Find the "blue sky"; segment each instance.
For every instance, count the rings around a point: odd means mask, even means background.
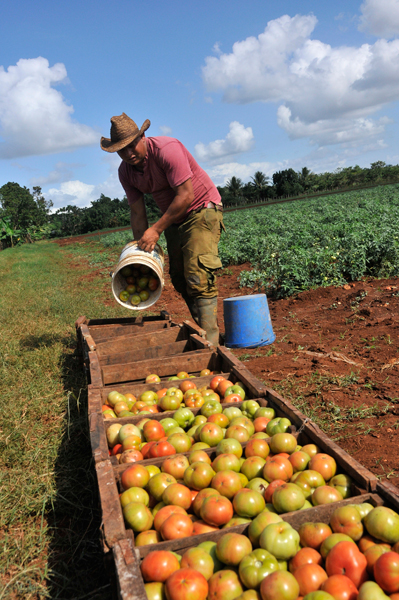
[[[16,0],[3,8],[0,29],[0,186],[11,180],[29,188],[40,184],[46,199],[53,199],[55,209],[67,205],[88,206],[102,194],[122,198],[124,193],[117,179],[118,155],[103,152],[98,144],[102,135],[109,137],[110,117],[125,112],[140,126],[147,117],[152,121],[147,136],[168,135],[180,139],[219,186],[234,175],[247,182],[258,169],[270,176],[279,169],[307,167],[317,173],[357,164],[364,167],[379,159],[391,164],[399,164],[398,108],[399,92],[399,0],[334,1],[295,0],[211,0],[194,1],[168,0],[122,0],[117,3],[103,0],[42,0],[38,3]]]

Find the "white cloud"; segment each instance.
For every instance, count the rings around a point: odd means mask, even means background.
[[[21,59],[7,70],[0,66],[0,134],[3,140],[0,144],[0,158],[12,158],[26,156],[48,154],[72,150],[80,147],[99,143],[99,135],[92,128],[76,122],[72,119],[73,107],[67,103],[61,93],[51,86],[67,81],[67,70],[61,62],[50,67],[47,59],[39,57],[34,59]]]
[[[399,100],[399,40],[378,40],[374,45],[364,44],[359,47],[333,47],[310,37],[317,23],[314,15],[290,17],[286,15],[269,23],[262,34],[234,44],[230,54],[206,58],[202,73],[207,90],[213,92],[221,91],[226,102],[243,104],[253,102],[279,102],[278,122],[292,138],[308,137],[316,143],[331,144],[381,137],[388,120],[373,120],[369,117],[390,102]]]
[[[242,164],[235,162],[230,162],[228,163],[224,163],[213,167],[206,170],[208,174],[211,178],[215,185],[224,186],[229,179],[233,176],[240,178],[244,182],[249,181],[256,171],[261,171],[266,175],[271,177],[276,168],[285,168],[281,164],[277,167],[277,163],[260,162],[256,162],[248,164]]]
[[[374,35],[389,38],[396,37],[399,33],[399,0],[365,0],[360,9],[362,14],[361,16],[359,28],[362,31],[368,31]]]
[[[159,128],[163,136],[170,136],[172,133],[172,128],[171,128],[167,126],[160,126]]]
[[[248,151],[252,147],[254,138],[251,126],[246,128],[237,121],[232,121],[229,126],[229,132],[225,139],[213,141],[206,145],[201,142],[195,145],[195,153],[198,160],[206,162],[224,159],[229,156]]]

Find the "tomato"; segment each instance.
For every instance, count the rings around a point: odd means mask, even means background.
[[[157,581],[160,582],[165,582],[172,574],[180,568],[179,562],[177,558],[172,552],[166,551],[152,551],[144,558],[141,564],[141,571],[144,581],[149,582]]]
[[[215,391],[223,398],[225,393],[228,388],[234,385],[231,381],[224,379],[220,381]]]
[[[314,523],[312,522],[308,522],[300,525],[298,532],[300,536],[300,542],[303,547],[308,547],[313,548],[319,550],[322,543],[328,536],[332,534],[332,530],[327,524],[319,522]]]
[[[243,587],[237,575],[233,570],[223,569],[212,575],[208,583],[209,585],[208,600],[233,600],[244,591]]]
[[[343,506],[336,509],[331,516],[330,523],[332,529],[334,533],[343,533],[350,536],[355,541],[360,540],[363,534],[363,526],[361,517],[359,511],[353,506]]]
[[[196,496],[193,502],[192,507],[194,514],[196,514],[199,518],[200,514],[200,510],[203,503],[205,499],[206,498],[210,496],[219,496],[220,494],[218,491],[212,488],[205,488],[201,490],[200,490]]]
[[[221,375],[217,375],[211,379],[209,386],[213,391],[215,391],[221,381],[226,379]]]
[[[321,554],[312,548],[302,548],[289,562],[289,570],[292,574],[299,566],[306,564],[317,564],[321,566],[323,562]]]
[[[151,545],[156,544],[162,540],[162,539],[158,531],[151,529],[142,532],[137,535],[134,540],[135,546]]]
[[[384,591],[390,594],[392,593],[399,592],[399,554],[390,551],[383,554],[379,557],[374,566],[374,576],[377,583]]]
[[[228,566],[238,566],[242,559],[247,555],[252,552],[252,545],[248,537],[237,533],[226,533],[217,541],[216,554],[218,559]]]
[[[324,569],[320,565],[312,563],[300,565],[297,569],[296,568],[293,574],[299,585],[301,595],[305,596],[307,594],[318,590],[323,582],[327,580],[328,576]]]
[[[216,531],[220,529],[219,528],[215,526],[210,525],[199,519],[199,520],[193,522],[193,535],[196,535],[204,533],[208,533],[212,531]]]
[[[162,472],[165,472],[170,474],[177,479],[183,479],[185,470],[189,465],[189,460],[186,456],[182,455],[176,455],[172,457],[165,459],[162,464],[161,468]]]
[[[272,502],[272,497],[275,490],[282,485],[283,485],[287,482],[281,479],[277,479],[269,483],[269,484],[264,493],[265,501],[268,503]]]
[[[163,539],[166,540],[170,540],[183,538],[190,537],[193,533],[193,523],[191,519],[188,515],[178,514],[180,513],[174,513],[165,520],[161,526],[160,532]]]
[[[214,571],[214,564],[212,559],[208,552],[207,552],[202,548],[194,547],[186,551],[183,555],[180,564],[181,568],[192,568],[196,570],[202,574],[208,582]]]
[[[220,427],[225,428],[229,425],[229,420],[227,416],[225,414],[221,413],[214,413],[207,418],[207,421],[210,422],[218,424]]]
[[[240,472],[241,462],[239,458],[235,454],[229,453],[224,454],[220,454],[213,460],[211,464],[213,469],[216,473],[222,471],[228,470],[237,472]]]
[[[293,474],[293,468],[291,464],[288,459],[277,455],[271,458],[267,461],[263,470],[263,476],[269,483],[277,479],[281,479],[285,481],[289,481]]]
[[[367,559],[359,550],[357,546],[354,542],[345,541],[341,541],[332,548],[328,554],[325,563],[326,571],[329,576],[336,574],[344,574],[351,579],[356,587],[359,588],[363,582],[367,580]]]
[[[234,512],[232,503],[229,499],[221,495],[215,495],[217,496],[210,495],[203,500],[200,510],[200,518],[210,525],[219,526],[226,524],[233,516]]]
[[[190,454],[188,458],[189,463],[190,465],[195,462],[204,462],[210,465],[211,465],[212,461],[208,453],[207,453],[203,450],[193,450]]]
[[[145,531],[152,528],[153,524],[153,516],[151,512],[147,506],[140,502],[131,502],[124,507],[123,508],[123,516],[126,522],[133,531],[138,532]]]
[[[265,501],[263,496],[257,490],[251,490],[247,488],[243,488],[236,493],[233,499],[233,507],[236,514],[241,517],[251,518],[252,519],[262,512],[265,508]]]
[[[205,400],[199,393],[197,394],[193,394],[185,400],[185,405],[190,408],[198,408],[202,407],[205,401]]]
[[[134,464],[126,469],[121,476],[121,481],[123,489],[126,490],[132,487],[139,487],[144,488],[148,483],[150,476],[147,470],[144,466],[138,464]]]
[[[184,483],[192,489],[199,490],[209,487],[214,476],[215,472],[211,466],[211,465],[206,462],[194,462],[187,468],[184,474]]]
[[[277,571],[270,574],[264,578],[261,584],[260,589],[262,600],[297,600],[299,593],[299,584],[293,575],[286,571]]]
[[[320,589],[332,595],[335,600],[356,600],[358,596],[358,591],[351,579],[344,575],[338,574],[330,576],[326,581],[325,580],[322,584]]]
[[[156,513],[154,517],[154,521],[153,525],[155,530],[159,532],[164,521],[168,518],[173,514],[180,514],[187,515],[187,512],[183,508],[179,506],[168,505],[160,508]]]
[[[232,393],[227,396],[224,397],[224,403],[242,402],[242,397],[240,394],[236,393]]]
[[[314,470],[320,473],[323,477],[325,481],[329,480],[335,475],[337,467],[336,462],[333,457],[323,453],[318,453],[312,457],[309,463],[309,469]]]
[[[237,425],[231,425],[227,429],[225,434],[225,438],[227,439],[231,438],[235,439],[241,443],[244,443],[248,441],[250,437],[248,430],[244,427],[240,425],[236,424]]]
[[[143,456],[141,452],[138,450],[134,449],[131,449],[124,451],[120,456],[119,462],[122,464],[131,462],[135,462],[143,460]]]
[[[186,486],[179,483],[172,483],[165,489],[162,495],[162,501],[167,505],[171,505],[180,506],[186,510],[188,510],[191,506],[192,502],[190,489]]]
[[[245,455],[247,458],[253,456],[257,456],[266,459],[270,453],[270,447],[265,439],[250,439],[247,444],[245,448]]]
[[[221,495],[227,498],[232,499],[237,492],[243,487],[241,479],[238,473],[230,470],[223,470],[225,471],[220,471],[213,476],[211,483],[211,487],[219,491]]]
[[[374,544],[368,548],[363,552],[367,560],[367,571],[372,577],[374,573],[374,566],[377,561],[381,555],[388,552],[389,550],[386,545],[380,544]]]
[[[176,450],[172,444],[167,441],[158,441],[150,448],[148,453],[149,457],[153,458],[171,455],[176,454]]]
[[[163,493],[167,486],[173,483],[176,483],[176,479],[172,476],[166,473],[159,473],[151,477],[147,485],[147,490],[151,496],[153,496],[157,502],[161,501]]]

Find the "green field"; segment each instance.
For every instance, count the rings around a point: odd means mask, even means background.
[[[98,533],[101,524],[87,427],[86,410],[87,397],[85,379],[76,353],[75,320],[80,315],[96,318],[127,316],[126,311],[115,303],[108,307],[102,301],[111,294],[108,272],[131,234],[117,233],[63,248],[53,243],[42,242],[0,251],[1,294],[0,299],[0,441],[0,600],[7,598],[109,598],[110,589],[104,571]],[[242,283],[278,295],[286,295],[315,286],[337,284],[367,275],[378,277],[399,274],[399,185],[225,214],[226,231],[219,246],[224,266],[251,262],[252,268],[241,273]],[[99,276],[89,280],[84,275],[95,269]]]

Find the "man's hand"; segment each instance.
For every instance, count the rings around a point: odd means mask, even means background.
[[[143,250],[150,252],[155,248],[155,246],[159,239],[159,235],[153,226],[145,231],[143,235],[138,242],[138,246]]]

